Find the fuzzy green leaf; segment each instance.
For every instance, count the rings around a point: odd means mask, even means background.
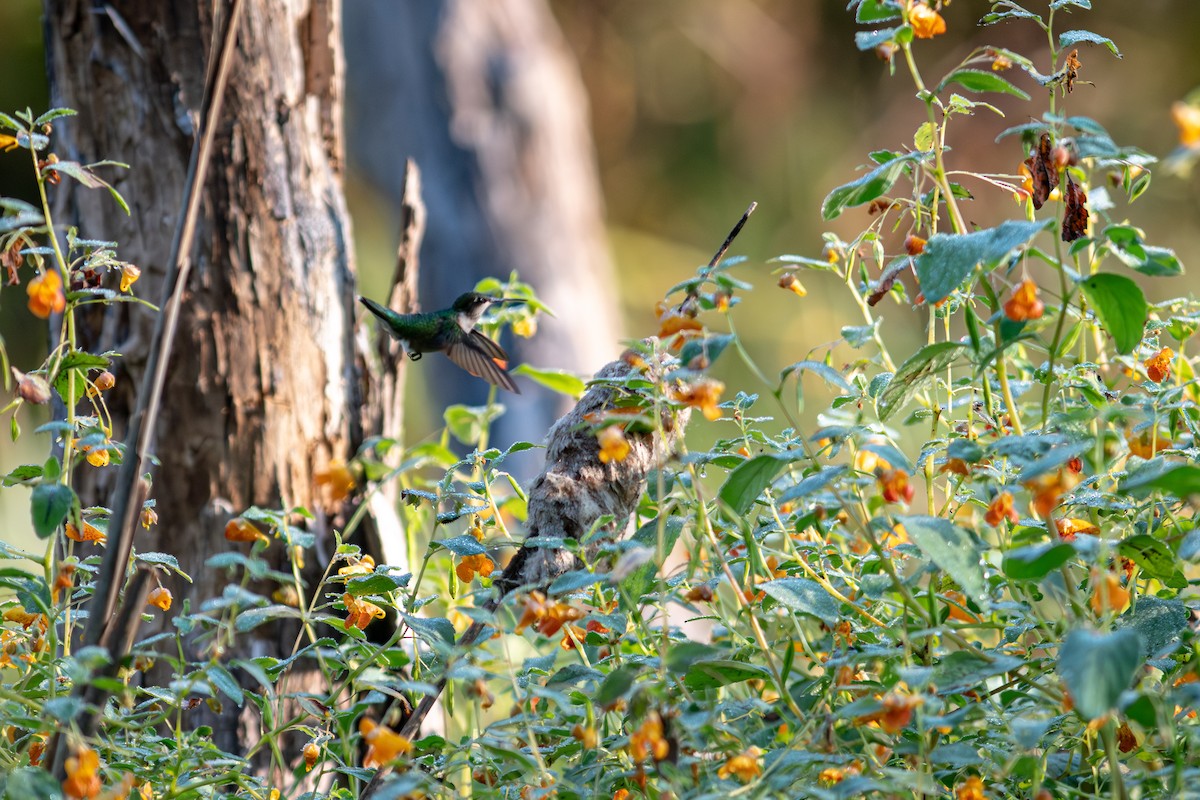
[[[1149,314],[1149,307],[1141,289],[1131,278],[1111,273],[1099,273],[1081,281],[1078,285],[1104,328],[1112,337],[1119,353],[1125,355],[1130,354],[1141,341],[1145,324]]]
[[[1116,707],[1120,695],[1130,684],[1142,660],[1143,638],[1131,628],[1104,634],[1077,628],[1068,634],[1060,652],[1058,670],[1074,702],[1074,709],[1086,720],[1098,719]]]

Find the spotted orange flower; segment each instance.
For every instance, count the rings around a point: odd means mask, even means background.
[[[107,466],[111,463],[111,458],[109,450],[105,447],[95,447],[87,449],[86,459],[88,463],[97,468]]]
[[[1017,288],[1010,299],[1004,305],[1004,312],[1006,317],[1017,322],[1039,319],[1044,313],[1044,305],[1038,297],[1038,286],[1032,279],[1025,279]]]
[[[154,508],[150,506],[145,506],[140,515],[140,524],[147,530],[158,522],[158,516]]]
[[[880,710],[856,719],[859,724],[868,723],[875,723],[884,731],[891,734],[897,733],[908,725],[911,720],[914,709],[923,703],[922,697],[908,693],[907,688],[901,686],[882,697],[883,706]]]
[[[315,485],[322,495],[327,506],[335,506],[345,501],[350,495],[356,484],[352,473],[344,461],[340,459],[332,459],[327,466],[314,472],[313,479]]]
[[[989,525],[994,527],[999,526],[1006,518],[1015,524],[1019,521],[1019,517],[1014,507],[1013,496],[1010,492],[1002,492],[991,503],[985,516],[985,522]]]
[[[94,798],[100,793],[102,786],[98,772],[100,764],[98,754],[91,747],[83,746],[77,750],[76,754],[66,759],[65,764],[66,779],[62,783],[63,794],[69,798]]]
[[[602,463],[619,462],[624,461],[631,451],[631,447],[619,425],[611,425],[599,431],[597,438],[600,447],[599,454],[599,459]]]
[[[911,256],[915,256],[921,254],[924,250],[927,242],[924,238],[911,234],[906,237],[904,243],[904,247],[907,254]]]
[[[981,776],[974,775],[969,777],[962,783],[955,787],[955,800],[986,800],[987,796],[984,791],[984,786]]]
[[[743,783],[748,783],[762,773],[762,766],[760,762],[762,751],[754,745],[744,751],[729,758],[718,770],[718,777],[723,778],[734,776]]]
[[[960,592],[952,590],[945,592],[945,597],[952,602],[948,604],[949,614],[949,618],[968,623],[976,623],[980,622],[979,617],[972,613],[966,610],[967,604],[965,596]]]
[[[344,577],[353,577],[372,574],[375,570],[376,566],[373,557],[369,555],[362,555],[360,556],[351,556],[348,560],[348,565],[339,569],[337,575]]]
[[[882,496],[887,503],[910,503],[915,493],[915,489],[910,482],[908,473],[899,469],[880,470],[877,475],[882,491]]]
[[[343,596],[343,602],[346,607],[347,615],[343,625],[346,630],[355,627],[361,630],[365,629],[373,619],[383,619],[386,615],[385,611],[377,605],[364,600],[346,592]]]
[[[1092,593],[1090,604],[1095,614],[1100,616],[1110,612],[1115,613],[1121,612],[1130,603],[1130,593],[1121,583],[1120,576],[1107,571],[1102,574],[1093,574],[1092,587]]]
[[[641,762],[652,756],[655,761],[661,761],[669,755],[670,749],[670,744],[664,737],[664,730],[662,720],[657,712],[650,712],[642,723],[630,736],[628,747],[631,758],[636,762]]]
[[[1200,147],[1200,106],[1189,104],[1181,101],[1173,104],[1171,110],[1172,119],[1179,130],[1179,139],[1182,146],[1189,148],[1195,148]]]
[[[39,629],[44,631],[47,627],[47,623],[44,615],[27,611],[23,606],[15,606],[4,611],[3,616],[4,621],[14,622],[22,626],[23,629],[28,630],[37,622]]]
[[[235,517],[226,524],[224,531],[225,538],[232,542],[252,542],[258,540],[269,541],[266,535],[253,523],[241,517]]]
[[[1168,347],[1163,347],[1143,363],[1150,381],[1157,383],[1161,383],[1171,377],[1171,362],[1174,356],[1172,349]]]
[[[584,749],[596,749],[599,739],[598,734],[595,728],[591,726],[587,726],[577,723],[572,730],[572,737],[581,743]]]
[[[464,583],[469,583],[473,581],[476,574],[485,577],[490,576],[494,570],[495,565],[491,558],[485,554],[463,556],[455,568],[455,574]]]
[[[147,603],[157,607],[164,611],[168,611],[171,607],[173,598],[171,592],[167,589],[160,586],[151,591],[147,598]]]
[[[303,749],[303,753],[305,764],[305,768],[306,772],[311,771],[318,761],[321,754],[321,747],[314,742],[309,741]]]
[[[1170,440],[1160,432],[1156,434],[1152,427],[1146,426],[1136,433],[1127,430],[1125,437],[1130,453],[1144,459],[1150,459],[1159,451],[1169,448],[1171,444]]]
[[[916,38],[930,38],[945,33],[947,29],[945,20],[941,15],[927,4],[920,2],[913,2],[909,8],[908,21]]]
[[[62,281],[57,272],[53,270],[47,270],[29,282],[27,286],[28,302],[28,307],[31,313],[40,318],[47,319],[53,313],[60,313],[64,311],[66,303]]]
[[[1048,519],[1052,511],[1058,504],[1063,494],[1069,491],[1073,482],[1062,469],[1052,473],[1045,474],[1023,484],[1032,493],[1031,506],[1032,511],[1039,519]],[[1070,473],[1071,478],[1078,479],[1074,474]]]
[[[674,400],[694,408],[699,408],[706,418],[711,421],[721,418],[722,414],[718,406],[720,396],[726,387],[719,381],[709,378],[701,378],[691,383],[677,382],[669,388],[669,393]]]
[[[82,520],[83,530],[81,534],[72,523],[67,522],[64,529],[66,537],[77,542],[86,542],[105,543],[107,536],[106,532],[93,525],[86,520]]]
[[[1087,520],[1075,518],[1060,518],[1055,521],[1056,529],[1059,536],[1063,541],[1073,541],[1078,533],[1090,534],[1094,534],[1099,532],[1099,528]]]
[[[363,767],[380,766],[390,763],[400,756],[411,753],[413,746],[410,740],[396,733],[384,725],[380,725],[369,719],[363,718],[359,724],[359,729],[364,741],[368,746],[368,750],[363,760]]]

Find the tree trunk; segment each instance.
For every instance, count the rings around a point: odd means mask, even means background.
[[[515,269],[555,311],[558,319],[545,319],[536,337],[511,343],[514,361],[590,374],[618,353],[619,326],[611,267],[604,241],[603,212],[587,117],[587,101],[574,62],[544,0],[403,0],[357,0],[347,6],[349,140],[352,165],[398,204],[403,193],[399,172],[379,167],[412,157],[421,169],[428,220],[420,274],[421,300],[426,310],[445,306],[484,276],[506,278]],[[542,440],[551,422],[570,406],[568,402],[521,379],[522,401],[501,398],[510,411],[498,424],[498,440]],[[419,365],[436,409],[454,403],[483,403],[488,387],[438,358]],[[539,470],[530,462],[520,471],[530,478]]]
[[[177,597],[193,597],[193,606],[224,591],[227,574],[204,568],[209,556],[238,547],[221,535],[227,519],[251,505],[272,508],[307,507],[316,514],[317,548],[306,560],[319,573],[331,555],[327,534],[334,508],[324,508],[312,475],[332,460],[350,458],[364,437],[363,420],[380,418],[364,398],[377,396],[361,371],[353,334],[356,284],[342,188],[342,54],[339,0],[311,0],[307,3],[256,0],[244,4],[238,46],[205,194],[191,274],[153,449],[162,463],[152,477],[159,522],[137,549],[171,552],[195,581],[192,586],[173,585]],[[210,50],[213,4],[208,0],[126,0],[99,7],[90,0],[46,0],[46,37],[54,104],[78,109],[79,116],[57,122],[56,145],[62,156],[87,162],[108,158],[127,161],[132,168],[109,175],[133,209],[128,217],[105,194],[73,189],[69,212],[84,237],[116,240],[122,258],[142,268],[137,294],[157,303],[175,224]],[[116,304],[84,321],[82,340],[91,351],[117,350],[117,388],[106,396],[120,439],[142,372],[154,314],[140,305]],[[239,654],[284,656],[291,651],[296,629],[266,624],[238,643]],[[213,735],[218,746],[236,752],[246,745],[246,722],[228,702]],[[107,502],[107,469],[88,472],[80,486],[84,504]]]

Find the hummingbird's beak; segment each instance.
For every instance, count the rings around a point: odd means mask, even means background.
[[[496,298],[491,301],[495,304],[506,304],[521,305],[529,303],[528,299],[518,298]]]

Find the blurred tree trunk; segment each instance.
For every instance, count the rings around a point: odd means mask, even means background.
[[[401,172],[388,166],[412,157],[421,169],[429,221],[421,254],[420,298],[424,308],[444,307],[483,276],[505,278],[515,269],[555,311],[558,319],[546,319],[534,339],[505,342],[515,361],[591,374],[618,351],[619,324],[611,268],[604,239],[603,212],[587,115],[587,102],[575,63],[544,0],[354,0],[346,9],[350,165],[397,204],[402,198]],[[510,411],[498,424],[501,442],[519,438],[540,441],[551,423],[570,403],[521,379],[523,398],[500,397]],[[419,366],[437,410],[453,403],[483,403],[488,387],[439,359],[430,359]],[[522,472],[537,473],[532,463]]]
[[[162,460],[152,482],[160,522],[137,547],[175,554],[195,585],[173,585],[177,598],[220,598],[228,575],[204,567],[209,556],[240,547],[222,537],[226,520],[251,505],[273,508],[307,507],[316,514],[317,545],[305,560],[318,575],[331,556],[330,522],[337,509],[324,507],[312,476],[332,460],[351,458],[364,436],[364,422],[381,416],[374,390],[362,372],[354,338],[355,278],[343,192],[341,0],[255,0],[244,4],[238,46],[203,202],[194,261],[152,451]],[[103,192],[71,191],[68,217],[84,236],[116,240],[120,257],[142,268],[137,294],[157,303],[177,216],[210,52],[212,0],[127,0],[99,6],[90,0],[45,0],[46,36],[54,104],[76,108],[80,116],[55,123],[60,155],[85,162],[108,158],[127,161],[131,168],[111,176],[132,207],[128,218]],[[90,350],[117,350],[117,388],[106,395],[120,438],[138,387],[154,322],[152,312],[135,304],[117,304],[85,320],[83,337]],[[284,656],[292,651],[296,628],[266,624],[238,643],[238,655]],[[217,745],[238,753],[258,726],[227,701],[214,731]],[[108,501],[107,470],[91,470],[82,486],[84,505]],[[269,552],[282,559],[282,546],[276,541]],[[252,583],[250,589],[269,593],[271,587]]]

